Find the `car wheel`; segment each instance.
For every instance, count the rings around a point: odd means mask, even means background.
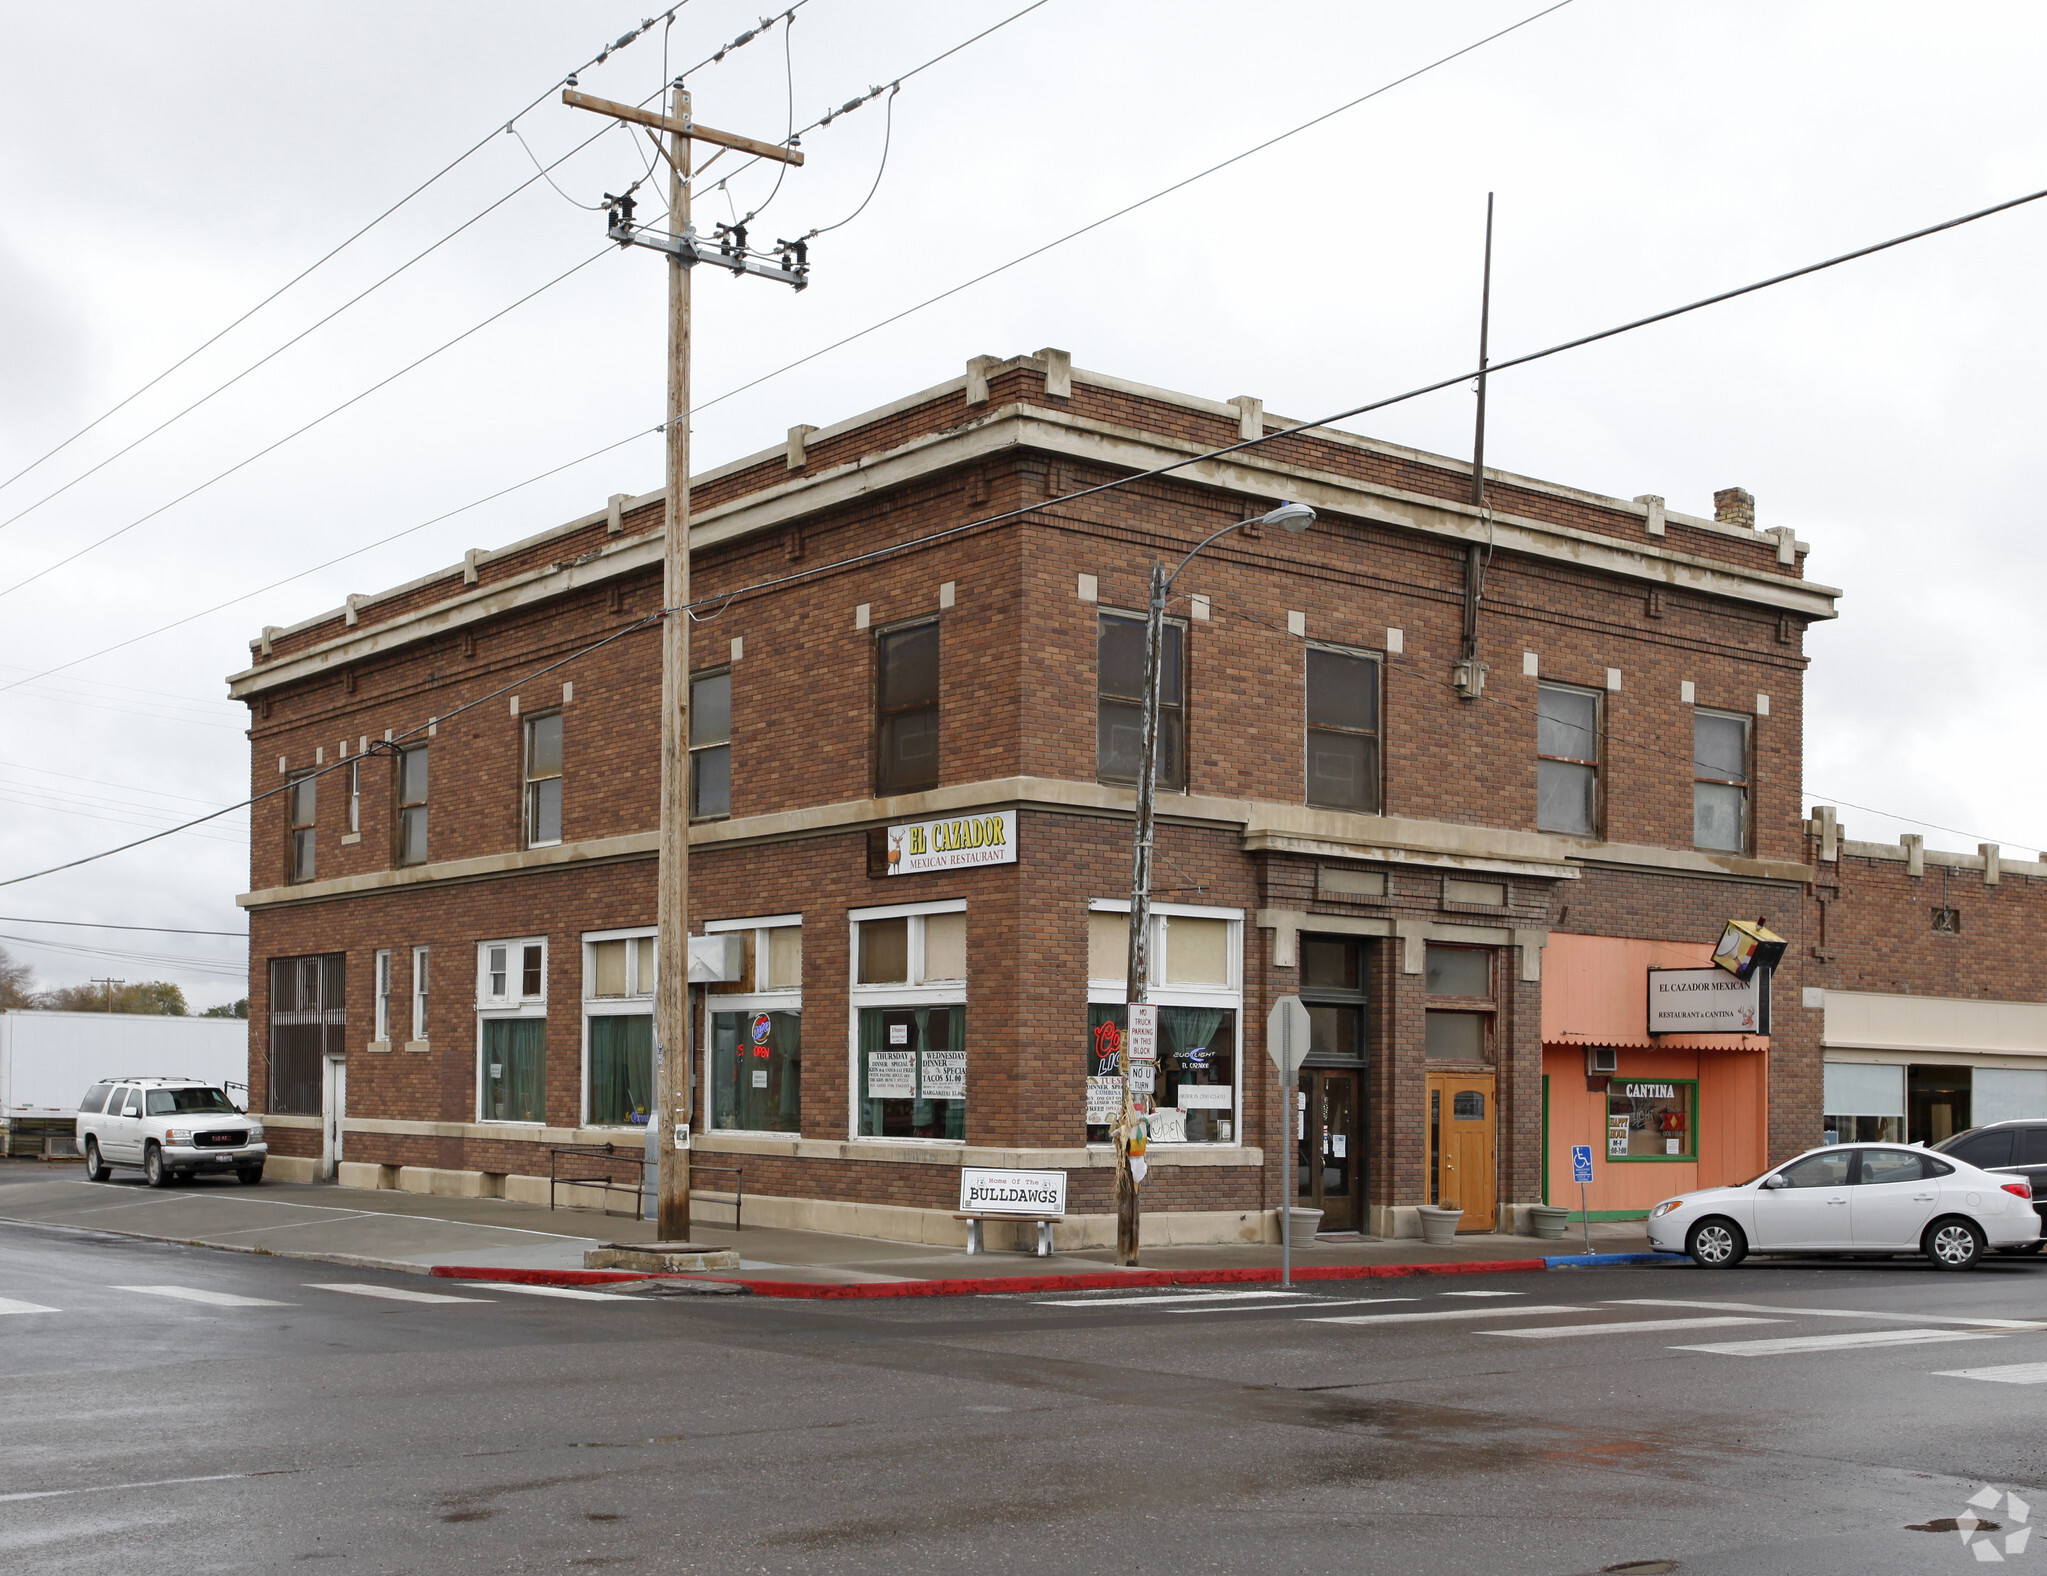
[[[1687,1252],[1697,1265],[1711,1269],[1735,1268],[1746,1257],[1748,1249],[1745,1237],[1738,1226],[1725,1218],[1715,1217],[1701,1221],[1693,1227],[1687,1237]]]
[[[95,1137],[88,1136],[85,1145],[85,1165],[87,1178],[93,1182],[104,1182],[111,1176],[111,1168],[103,1160]]]
[[[172,1178],[172,1174],[164,1162],[161,1149],[154,1141],[146,1145],[143,1168],[146,1181],[150,1187],[161,1188],[168,1186]]]
[[[237,1173],[238,1181],[245,1186],[254,1186],[261,1183],[263,1175],[263,1170],[262,1166],[238,1168]]]
[[[1986,1247],[1984,1236],[1973,1223],[1958,1217],[1947,1217],[1929,1227],[1922,1241],[1922,1251],[1935,1267],[1947,1270],[1970,1269],[1978,1263]]]

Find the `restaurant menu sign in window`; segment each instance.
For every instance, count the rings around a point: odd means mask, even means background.
[[[1648,969],[1648,1033],[1653,1034],[1769,1034],[1768,971],[1759,971],[1742,980],[1717,967],[1692,969]]]
[[[892,876],[1016,862],[1016,814],[1014,810],[935,819],[886,828],[886,874]]]

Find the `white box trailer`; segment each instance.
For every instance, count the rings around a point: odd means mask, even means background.
[[[67,1136],[80,1099],[95,1080],[124,1077],[187,1077],[225,1087],[238,1102],[246,1098],[249,1024],[246,1020],[115,1013],[9,1010],[0,1012],[0,1154],[70,1153],[70,1144],[42,1141]]]

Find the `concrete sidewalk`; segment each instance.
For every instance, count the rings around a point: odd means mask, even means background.
[[[103,1231],[236,1250],[425,1272],[437,1265],[518,1270],[582,1270],[586,1251],[600,1243],[654,1241],[652,1223],[583,1209],[554,1209],[500,1199],[443,1197],[396,1191],[268,1182],[255,1189],[209,1179],[156,1191],[120,1172],[111,1183],[90,1184],[77,1167],[0,1160],[0,1219]],[[694,1240],[740,1252],[740,1275],[776,1280],[841,1284],[1117,1273],[1111,1249],[1090,1249],[1039,1258],[1011,1251],[968,1256],[962,1249],[782,1229],[699,1226]],[[1563,1242],[1490,1234],[1464,1234],[1451,1247],[1429,1247],[1415,1239],[1325,1239],[1292,1255],[1296,1268],[1472,1264],[1533,1261],[1585,1251],[1582,1226]],[[1277,1269],[1278,1245],[1147,1247],[1142,1268],[1151,1271]],[[1593,1251],[1619,1254],[1649,1251],[1642,1222],[1593,1223]]]

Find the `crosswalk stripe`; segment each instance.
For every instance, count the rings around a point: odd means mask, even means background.
[[[1476,1306],[1445,1310],[1374,1315],[1354,1315],[1312,1319],[1304,1322],[1322,1322],[1355,1326],[1427,1321],[1595,1312],[1599,1310],[1581,1305],[1547,1305],[1531,1304],[1505,1308]]]
[[[537,1296],[576,1300],[626,1301],[649,1300],[643,1297],[626,1294],[593,1291],[579,1288],[505,1282],[459,1281],[459,1285]]]
[[[1524,1292],[1491,1290],[1460,1290],[1441,1293],[1442,1296],[1472,1298],[1503,1298],[1525,1296]]]
[[[2047,1362],[2030,1363],[1963,1370],[1941,1371],[1935,1375],[2020,1385],[2047,1384]]]
[[[176,1285],[119,1285],[110,1289],[225,1307],[287,1307],[296,1305],[270,1299],[248,1297],[200,1288]]]
[[[470,1303],[487,1303],[493,1300],[422,1292],[365,1283],[307,1283],[309,1287],[338,1293],[390,1300],[427,1304]]]
[[[2002,1332],[1996,1331],[1913,1328],[1900,1330],[1847,1332],[1833,1335],[1777,1338],[1710,1344],[1679,1346],[1671,1349],[1740,1356],[1755,1356],[2002,1338]]]
[[[0,1298],[0,1315],[60,1312],[60,1310],[31,1302]]]
[[[2029,1330],[2047,1327],[2038,1321],[1950,1316],[1934,1313],[1881,1312],[1862,1310],[1671,1299],[1640,1298],[1609,1300],[1612,1305],[1685,1308],[1766,1314],[1882,1320],[1908,1324],[1946,1325],[2003,1330]]]
[[[1736,1326],[1774,1323],[1787,1321],[1747,1316],[1720,1315],[1700,1317],[1590,1323],[1505,1330],[1482,1331],[1477,1333],[1529,1339],[1544,1339],[1603,1334],[1635,1334],[1723,1326]]]
[[[1149,1296],[1145,1295],[1083,1298],[1065,1300],[1033,1299],[1040,1306],[1073,1307],[1117,1307],[1147,1305],[1164,1305],[1193,1302],[1210,1303],[1256,1299],[1296,1299],[1310,1296],[1306,1292],[1261,1291],[1226,1291]]]
[[[1306,1312],[1311,1308],[1319,1309],[1413,1302],[1420,1299],[1408,1297],[1388,1298],[1329,1299],[1313,1298],[1307,1303],[1291,1303],[1278,1306],[1263,1304],[1248,1306],[1237,1304],[1219,1307],[1177,1307],[1166,1309],[1170,1313],[1184,1315],[1201,1315],[1261,1312],[1265,1313]]]

